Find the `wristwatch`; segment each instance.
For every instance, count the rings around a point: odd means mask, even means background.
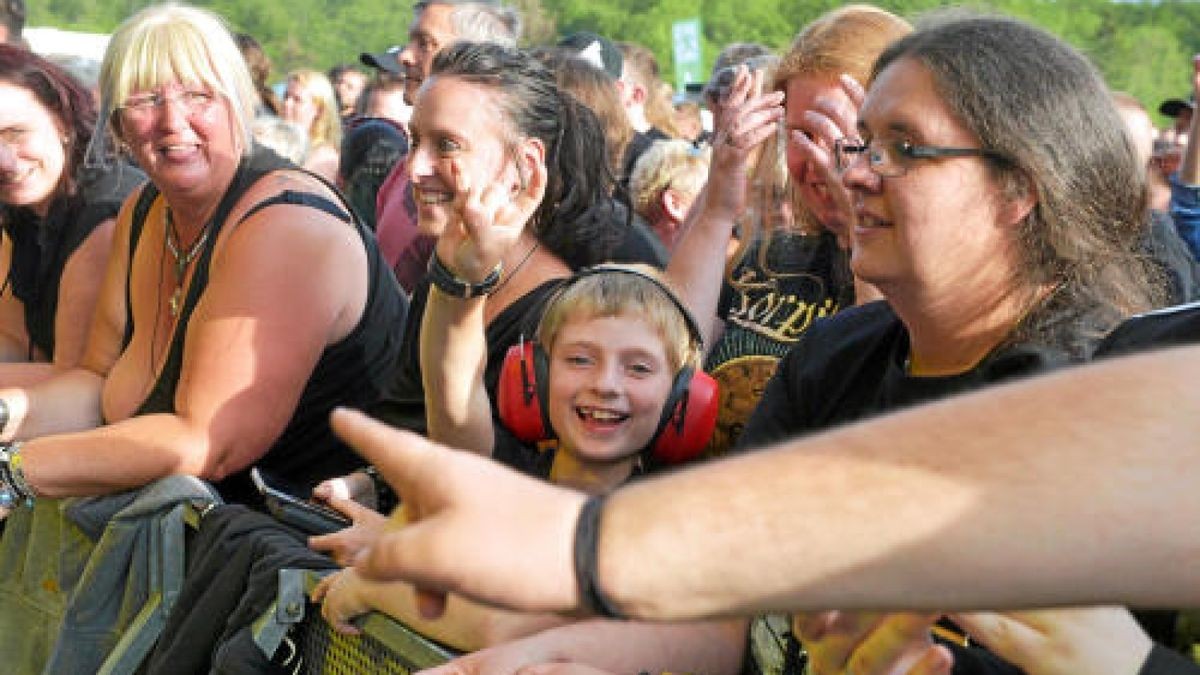
[[[440,259],[435,252],[431,258],[429,273],[431,283],[444,293],[453,297],[464,299],[468,299],[486,295],[493,291],[499,283],[503,263],[498,263],[482,282],[473,284],[456,276]]]

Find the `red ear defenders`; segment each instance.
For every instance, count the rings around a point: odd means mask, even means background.
[[[686,365],[676,374],[656,431],[644,453],[654,463],[677,464],[696,458],[707,445],[715,428],[719,402],[717,382],[706,373]],[[500,371],[497,395],[497,406],[502,423],[521,441],[531,443],[552,439],[554,435],[547,414],[548,355],[537,342],[523,340],[509,348]],[[653,277],[633,269],[618,267],[601,267],[579,272],[562,287],[565,288],[578,279],[594,274],[615,272],[637,275],[650,281],[665,293],[680,311],[695,343],[701,345],[702,337],[699,328],[686,308],[664,284]]]

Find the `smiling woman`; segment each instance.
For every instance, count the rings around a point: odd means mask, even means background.
[[[851,266],[856,275],[877,287],[887,300],[853,308],[814,324],[781,363],[743,434],[743,444],[755,447],[1090,359],[1100,338],[1126,316],[1154,307],[1160,294],[1147,262],[1137,253],[1142,231],[1143,176],[1104,82],[1084,58],[1053,35],[1011,19],[951,14],[929,18],[927,24],[888,47],[876,62],[851,139],[837,142],[834,149],[855,210]],[[826,620],[797,620],[797,632],[823,664],[851,656],[845,630],[812,629]],[[994,658],[971,649],[955,649],[956,672],[990,672]],[[928,631],[917,630],[918,642],[929,642]]]
[[[12,414],[0,423],[2,439],[15,442],[5,456],[19,497],[96,495],[136,488],[172,473],[190,474],[211,481],[227,501],[253,503],[257,500],[247,472],[253,464],[302,488],[355,467],[359,460],[329,433],[327,417],[334,405],[367,406],[375,400],[394,362],[405,304],[368,234],[331,186],[251,144],[250,125],[256,100],[253,85],[232,37],[216,15],[181,4],[148,7],[115,31],[101,69],[102,119],[152,181],[128,199],[117,217],[113,249],[99,297],[96,321],[80,367],[61,371],[38,386],[0,389],[0,400]]]
[[[82,356],[112,238],[114,219],[123,198],[145,178],[140,172],[121,162],[106,168],[85,167],[83,159],[97,116],[90,95],[62,70],[27,50],[0,44],[0,223],[5,235],[0,245],[0,351],[0,387],[34,383],[58,370],[73,367]]]

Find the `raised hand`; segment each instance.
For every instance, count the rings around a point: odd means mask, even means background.
[[[783,92],[761,93],[765,76],[763,70],[750,70],[740,66],[727,96],[718,103],[715,115],[715,131],[708,183],[702,196],[704,207],[732,221],[740,216],[746,205],[749,165],[752,153],[777,131],[779,122],[783,116]]]
[[[459,217],[449,225],[439,238],[436,249],[439,257],[457,276],[473,283],[480,283],[501,262],[517,243],[544,196],[546,184],[546,167],[539,153],[533,152],[512,160],[503,170],[503,176],[485,185],[474,185],[470,176],[456,159],[452,165],[456,196],[452,204]]]
[[[844,74],[839,79],[845,97],[820,97],[814,103],[814,107],[804,112],[803,118],[808,134],[798,130],[790,131],[789,141],[804,160],[815,169],[825,184],[818,203],[809,203],[809,207],[820,222],[837,236],[843,247],[849,246],[848,233],[853,224],[854,212],[848,189],[842,184],[841,173],[837,168],[834,153],[836,143],[845,139],[854,142],[858,141],[857,124],[858,113],[866,93],[854,78]]]

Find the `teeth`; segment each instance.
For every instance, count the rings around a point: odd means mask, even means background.
[[[579,412],[583,417],[593,419],[602,422],[619,422],[629,417],[624,414],[606,410],[590,408],[579,408]]]

